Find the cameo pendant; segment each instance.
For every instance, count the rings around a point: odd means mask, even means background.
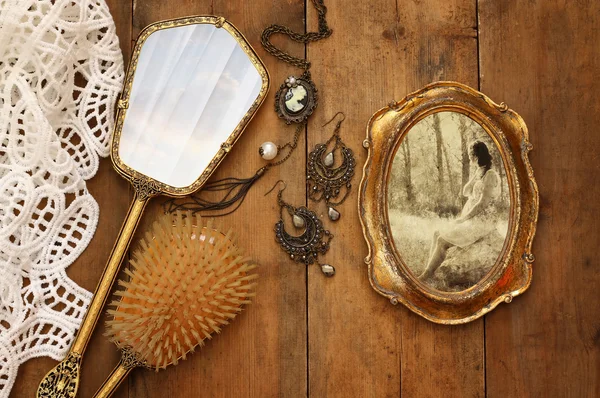
[[[291,76],[286,79],[277,92],[275,96],[275,109],[278,116],[286,121],[286,124],[297,123],[301,123],[305,122],[315,109],[317,104],[317,90],[310,78],[310,74],[307,70],[299,77]]]

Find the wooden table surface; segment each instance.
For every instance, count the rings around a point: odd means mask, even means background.
[[[236,228],[243,246],[260,265],[261,278],[255,302],[206,347],[178,366],[159,373],[137,369],[115,395],[121,397],[362,397],[600,397],[600,270],[595,250],[599,248],[600,146],[600,2],[596,0],[391,0],[365,1],[327,0],[328,20],[334,32],[329,39],[306,46],[276,39],[285,48],[312,61],[313,78],[320,90],[320,103],[294,156],[283,166],[273,170],[253,187],[242,207],[232,215],[216,221],[219,228]],[[320,127],[339,110],[348,116],[341,133],[362,166],[366,154],[361,145],[371,113],[434,80],[457,80],[482,91],[498,102],[503,101],[523,116],[529,128],[534,149],[530,156],[541,194],[540,218],[534,246],[535,257],[533,286],[521,297],[499,307],[485,317],[463,326],[440,326],[427,321],[401,306],[395,307],[370,288],[364,258],[367,252],[357,214],[357,188],[361,172],[354,178],[352,196],[340,208],[343,218],[329,229],[336,235],[325,259],[337,267],[337,276],[326,280],[318,268],[293,264],[274,242],[273,226],[279,216],[275,195],[262,196],[279,178],[287,181],[286,200],[296,205],[307,204],[304,175],[307,149],[329,138],[332,129]],[[316,14],[311,4],[300,0],[109,0],[126,60],[133,40],[144,26],[158,20],[195,14],[224,15],[244,33],[265,62],[273,79],[270,96],[215,176],[249,176],[264,163],[256,150],[263,141],[286,142],[294,132],[273,113],[273,93],[283,79],[299,71],[276,60],[261,48],[259,36],[264,27],[275,22],[299,31],[316,29]],[[94,289],[126,212],[131,193],[128,183],[113,171],[109,160],[103,160],[98,174],[87,184],[102,209],[98,229],[90,246],[69,270],[70,276],[87,289]],[[99,325],[85,358],[79,396],[90,398],[118,360],[117,350],[102,336],[103,323]],[[46,357],[22,364],[11,397],[33,397],[40,379],[56,362]],[[139,230],[147,228],[160,210],[160,197],[149,206]],[[310,206],[325,217],[323,204]]]

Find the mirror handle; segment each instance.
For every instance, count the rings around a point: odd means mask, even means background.
[[[103,308],[119,271],[123,259],[128,249],[144,209],[149,199],[140,196],[136,191],[125,220],[120,231],[105,268],[88,309],[77,336],[71,348],[71,352],[75,352],[83,354]]]
[[[37,393],[37,398],[54,397],[75,397],[78,388],[80,368],[82,357],[119,271],[123,259],[127,251],[146,204],[153,195],[143,191],[138,190],[134,182],[135,191],[133,200],[114,246],[88,309],[74,341],[66,358],[48,373],[40,383]]]

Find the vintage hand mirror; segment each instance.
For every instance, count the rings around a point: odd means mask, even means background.
[[[37,397],[74,397],[77,392],[81,359],[148,200],[156,195],[183,196],[199,190],[230,150],[265,98],[269,87],[269,76],[263,64],[241,33],[223,17],[199,16],[154,23],[142,31],[135,45],[118,108],[111,152],[114,167],[124,177],[129,180],[134,188],[134,198],[84,320],[66,358],[45,376],[38,390]]]

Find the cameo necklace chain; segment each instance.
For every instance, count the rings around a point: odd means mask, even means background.
[[[261,37],[261,42],[266,51],[280,60],[304,70],[301,76],[289,76],[279,89],[275,96],[275,109],[279,117],[285,120],[287,124],[296,123],[305,123],[317,105],[317,89],[311,78],[310,70],[311,62],[291,55],[274,46],[270,41],[270,37],[277,33],[286,35],[294,41],[306,44],[313,41],[317,41],[329,37],[333,32],[328,26],[326,19],[327,9],[322,0],[311,0],[318,14],[318,32],[309,32],[302,34],[293,31],[288,27],[280,25],[271,25],[264,30]]]
[[[322,0],[311,0],[318,14],[319,26],[318,32],[297,33],[284,26],[278,25],[271,25],[263,31],[261,43],[270,54],[283,61],[304,70],[300,76],[289,76],[280,87],[275,96],[275,111],[288,125],[296,122],[297,126],[294,142],[298,141],[298,136],[314,111],[318,103],[317,89],[315,84],[311,79],[310,62],[293,56],[275,47],[270,41],[270,37],[276,33],[284,34],[295,41],[305,43],[316,41],[329,37],[332,33],[326,22],[327,9]],[[277,199],[280,210],[280,217],[274,228],[276,243],[296,262],[302,262],[307,266],[314,263],[318,263],[324,275],[331,277],[335,274],[335,268],[328,264],[319,264],[318,257],[329,250],[331,240],[334,236],[323,225],[317,214],[303,206],[295,207],[283,200],[282,196],[283,188],[279,191]],[[343,178],[337,171],[341,167],[333,168],[333,151],[339,148],[346,148],[339,138],[339,130],[342,120],[336,126],[334,136],[323,145],[318,146],[320,151],[317,155],[313,150],[307,166],[309,172],[308,179],[314,183],[312,191],[318,196],[308,194],[311,199],[320,200],[318,193],[326,199],[326,203],[330,205],[330,197],[337,197],[339,193],[338,186],[334,188],[335,195],[332,193],[330,180]],[[267,141],[258,151],[263,158],[270,159],[277,154],[273,143]],[[284,208],[291,217],[293,226],[303,231],[298,235],[293,235],[287,232],[283,215]],[[327,155],[326,166],[321,167],[323,154],[332,140],[335,140],[334,149]],[[345,161],[341,168],[347,168],[347,162]],[[330,219],[335,220],[340,216],[332,218],[330,209]],[[342,172],[344,179],[349,178]]]
[[[190,210],[194,213],[201,213],[208,216],[222,216],[233,213],[242,203],[253,184],[264,175],[266,171],[287,161],[297,147],[302,132],[305,128],[308,117],[312,114],[317,105],[317,90],[309,71],[311,64],[306,60],[291,55],[274,46],[270,41],[270,37],[274,34],[284,34],[294,41],[306,44],[329,37],[332,33],[327,24],[326,17],[327,9],[324,4],[323,0],[311,0],[318,14],[318,32],[297,33],[285,26],[273,24],[267,27],[261,35],[261,43],[267,51],[278,59],[304,70],[300,77],[291,76],[283,83],[275,96],[275,109],[279,117],[284,119],[287,124],[297,123],[292,141],[280,146],[269,141],[262,144],[259,149],[260,156],[270,162],[256,171],[255,175],[249,178],[239,178],[231,177],[211,182],[205,185],[198,194],[181,199],[169,199],[162,204],[166,212],[174,212],[178,210]],[[221,197],[216,200],[207,197],[206,194],[215,193],[221,193]],[[279,159],[277,157],[283,150],[287,150],[286,154]]]

